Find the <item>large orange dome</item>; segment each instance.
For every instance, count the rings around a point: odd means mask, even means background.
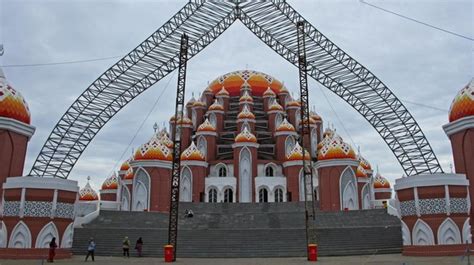
[[[278,94],[284,85],[279,81],[271,76],[264,73],[259,72],[251,70],[242,70],[240,71],[236,71],[225,74],[212,81],[209,86],[215,95],[217,93],[224,87],[229,92],[230,96],[239,96],[241,87],[246,81],[251,87],[253,96],[262,96],[265,91],[270,87],[274,92]]]
[[[10,118],[30,125],[31,118],[29,109],[28,105],[20,93],[14,89],[8,84],[4,74],[0,67],[0,117]]]
[[[326,140],[324,145],[322,147],[318,152],[318,160],[339,159],[356,159],[356,155],[354,151],[350,145],[343,141],[341,137],[336,135],[329,139],[331,140]]]
[[[134,160],[155,160],[172,161],[172,153],[171,149],[167,147],[164,143],[162,143],[161,139],[158,139],[156,133],[148,142],[144,144],[136,151],[134,156]]]
[[[449,113],[449,123],[468,116],[474,116],[474,77],[464,88],[460,90],[454,99],[451,105]]]

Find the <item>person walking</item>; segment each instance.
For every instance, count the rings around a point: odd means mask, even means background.
[[[130,242],[127,236],[126,235],[122,243],[123,250],[123,254],[124,258],[126,255],[129,259],[129,254]]]
[[[85,261],[87,261],[89,256],[91,256],[93,262],[94,260],[95,262],[94,257],[94,253],[96,248],[96,244],[94,240],[95,239],[91,237],[89,241],[88,247],[87,250],[88,251],[86,257],[85,256]]]
[[[46,261],[50,262],[54,262],[55,250],[57,248],[56,239],[57,238],[53,237],[49,245],[49,251],[48,260]]]
[[[142,255],[142,252],[143,242],[141,237],[139,237],[136,243],[135,248],[137,251],[139,257],[143,256]]]

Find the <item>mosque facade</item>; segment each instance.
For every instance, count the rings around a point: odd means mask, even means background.
[[[309,120],[301,120],[301,102],[292,97],[282,82],[267,74],[250,70],[237,71],[222,75],[210,83],[198,98],[192,98],[186,105],[186,111],[170,118],[168,128],[155,128],[148,141],[137,147],[132,157],[123,162],[116,172],[104,180],[100,190],[96,191],[88,184],[80,189],[76,181],[57,178],[38,178],[26,176],[23,171],[28,143],[35,131],[27,103],[18,91],[12,87],[0,68],[0,186],[2,190],[0,209],[0,258],[40,257],[54,236],[58,240],[58,257],[70,257],[74,228],[97,218],[99,210],[168,212],[172,164],[173,132],[177,131],[182,144],[181,159],[180,201],[200,203],[277,203],[313,200],[321,211],[346,211],[382,208],[399,217],[402,224],[403,254],[408,255],[450,255],[462,253],[466,242],[471,243],[472,227],[470,223],[474,198],[470,195],[474,190],[474,146],[474,80],[465,86],[454,99],[449,114],[449,121],[443,128],[452,143],[455,172],[446,174],[436,173],[398,178],[393,187],[378,171],[374,171],[370,163],[331,127],[323,128],[323,118],[312,111]],[[300,145],[300,128],[301,124],[309,124],[311,137],[304,138],[304,146]],[[311,166],[312,178],[305,182],[303,176],[303,161]],[[312,196],[305,196],[305,190],[312,190]]]

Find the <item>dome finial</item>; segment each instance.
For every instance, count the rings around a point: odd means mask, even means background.
[[[159,127],[156,121],[153,126],[154,132],[156,133],[158,131]]]
[[[88,184],[91,178],[90,176],[87,176],[87,182]]]

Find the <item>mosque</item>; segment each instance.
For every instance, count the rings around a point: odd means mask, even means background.
[[[0,185],[2,192],[0,211],[0,257],[33,257],[45,249],[53,236],[58,239],[61,253],[66,256],[72,245],[74,227],[97,217],[98,210],[169,212],[173,133],[175,127],[182,144],[181,161],[180,200],[184,202],[207,203],[276,203],[314,200],[321,211],[347,211],[380,208],[386,208],[389,213],[399,217],[402,224],[403,255],[429,255],[435,251],[447,255],[464,251],[462,243],[471,242],[472,227],[470,221],[474,197],[469,195],[474,189],[474,135],[474,80],[462,88],[452,103],[448,123],[443,127],[452,144],[456,174],[428,174],[399,178],[393,186],[357,151],[340,136],[333,127],[324,128],[323,118],[312,110],[309,120],[300,120],[301,102],[292,97],[283,83],[271,76],[260,72],[247,70],[227,73],[212,81],[198,98],[191,98],[186,105],[186,111],[169,119],[169,129],[156,127],[149,140],[136,148],[133,156],[123,162],[117,172],[105,179],[99,191],[94,191],[89,184],[79,190],[76,181],[56,178],[37,178],[25,176],[23,171],[28,142],[34,133],[28,105],[19,92],[12,87],[0,68]],[[304,141],[304,147],[299,144],[301,124],[309,124],[312,136]],[[313,177],[306,184],[303,180],[303,159],[312,165]],[[312,190],[314,195],[305,198],[304,189]]]
[[[313,161],[313,181],[306,186],[313,191],[315,201],[322,197],[320,208],[324,210],[342,210],[369,209],[382,206],[392,195],[390,183],[379,174],[374,174],[371,165],[331,128],[323,128],[323,119],[312,110],[309,121],[300,121],[300,102],[292,97],[282,82],[267,74],[254,71],[244,70],[225,74],[212,81],[199,98],[191,98],[186,105],[186,112],[170,119],[170,132],[176,128],[181,134],[182,149],[181,162],[180,200],[186,202],[221,203],[270,203],[304,201],[303,162],[302,147],[298,142],[302,122],[309,122],[311,130],[311,141],[305,140],[306,160]],[[135,154],[123,163],[117,173],[104,180],[100,194],[103,207],[124,211],[169,211],[169,192],[173,143],[168,130],[155,128],[155,132],[146,143],[136,148]],[[97,200],[99,196],[88,185],[80,191],[80,201]],[[336,187],[335,191],[328,187]]]

